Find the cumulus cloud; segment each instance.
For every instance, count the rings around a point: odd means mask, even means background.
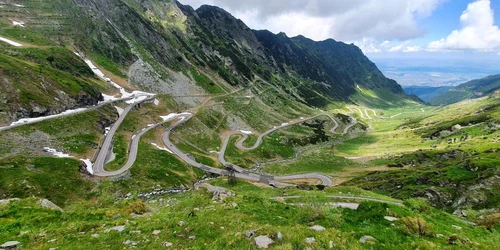
[[[227,10],[237,17],[241,19],[253,29],[267,29],[276,33],[282,31],[291,37],[301,34],[316,40],[323,40],[329,38],[333,38],[337,40],[360,40],[364,38],[372,38],[378,40],[399,40],[403,41],[421,36],[426,32],[417,24],[417,20],[428,17],[441,4],[448,0],[334,0],[258,0],[246,1],[224,0],[181,0],[182,3],[191,5],[196,8],[202,4],[209,4],[219,6]]]
[[[428,48],[431,50],[500,50],[500,31],[498,27],[494,25],[494,13],[490,6],[490,0],[479,0],[469,4],[467,8],[461,15],[460,20],[462,26],[461,29],[452,31],[450,35],[437,41],[429,43]]]
[[[364,53],[372,53],[395,52],[402,52],[406,53],[411,52],[418,52],[424,50],[421,46],[412,45],[410,40],[405,41],[401,42],[390,41],[386,40],[382,42],[380,42],[372,38],[365,38],[358,41],[352,42],[359,47]]]

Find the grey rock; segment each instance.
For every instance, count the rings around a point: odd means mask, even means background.
[[[3,243],[0,247],[7,249],[9,249],[16,248],[19,244],[20,246],[20,242],[18,241],[8,241],[4,243]]]
[[[281,232],[277,232],[276,237],[276,239],[281,240],[283,239],[283,236]]]
[[[62,212],[63,210],[58,206],[52,202],[46,199],[40,199],[39,202],[40,206],[42,206],[42,207],[51,209],[60,211]]]
[[[329,241],[329,248],[333,248],[334,246],[334,242],[333,241]]]
[[[255,231],[253,230],[248,230],[245,232],[245,236],[248,238],[250,238],[254,236],[255,235]]]
[[[315,225],[310,227],[308,228],[315,231],[323,231],[326,229],[322,226],[318,225]]]
[[[161,230],[155,230],[151,233],[154,235],[157,235],[161,233]]]
[[[189,240],[193,240],[196,239],[196,236],[189,236],[188,238]]]
[[[316,239],[313,237],[309,237],[305,239],[305,242],[308,244],[312,244],[316,242]]]
[[[99,234],[92,234],[91,237],[96,238],[100,237],[99,236]]]
[[[0,200],[0,205],[6,205],[10,203],[11,202],[18,201],[21,199],[17,198],[13,198],[9,199],[4,199]]]
[[[367,235],[363,236],[359,239],[360,244],[361,243],[373,243],[377,240],[374,237]]]
[[[452,225],[452,227],[458,230],[462,230],[462,227],[456,225]]]
[[[126,226],[122,225],[120,226],[116,226],[111,228],[107,230],[106,231],[106,232],[115,231],[120,232],[124,231],[125,227]]]
[[[173,243],[169,242],[163,242],[162,245],[164,247],[169,247],[173,246]]]
[[[267,236],[263,235],[259,236],[254,239],[256,244],[259,248],[268,248],[268,246],[275,242]]]
[[[384,216],[384,219],[391,222],[393,221],[397,221],[398,219],[398,218],[390,216]]]
[[[178,225],[182,227],[183,225],[184,227],[185,223],[184,221],[180,221],[179,220]]]

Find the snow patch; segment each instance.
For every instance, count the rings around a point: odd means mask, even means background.
[[[105,127],[105,131],[104,136],[106,136],[109,132],[111,128],[112,127]]]
[[[289,125],[289,123],[282,123],[281,126],[285,126]]]
[[[114,106],[120,116],[121,116],[124,111],[125,110],[117,106]]]
[[[79,109],[67,110],[59,114],[51,115],[42,117],[30,118],[24,118],[17,121],[11,123],[10,126],[21,124],[25,124],[30,123],[41,121],[48,119],[77,113],[80,113],[86,110],[86,108],[77,108]]]
[[[104,100],[101,102],[100,103],[108,102],[113,101],[118,99],[120,98],[117,98],[114,96],[103,94],[102,95]]]
[[[246,135],[252,134],[252,131],[250,131],[240,130],[241,133],[248,134]]]
[[[89,160],[91,159],[80,159],[81,161],[85,163],[87,172],[91,174],[92,175],[94,175],[93,167],[93,163]]]
[[[21,21],[20,22],[14,21],[12,21],[12,24],[15,26],[25,27],[24,23],[25,25],[25,23]]]
[[[48,153],[52,155],[56,156],[60,158],[70,158],[73,157],[68,154],[62,153],[64,152],[57,151],[56,149],[48,147],[44,147],[43,150]]]
[[[88,59],[83,56],[77,52],[74,52],[74,54],[83,59],[85,62],[98,77],[109,83],[120,91],[121,97],[122,98],[127,98],[131,97],[134,98],[138,98],[142,96],[154,96],[154,94],[140,91],[127,92],[123,87],[114,82],[108,77],[106,77],[102,71],[98,68]],[[130,104],[131,104],[139,101],[138,100],[131,102],[126,102]],[[140,98],[141,101],[145,99],[146,98]]]
[[[159,100],[155,98],[154,101],[154,105],[158,106],[160,102],[159,101]]]
[[[19,7],[26,7],[24,5],[16,4],[14,4],[14,6]]]
[[[2,41],[14,46],[19,47],[23,46],[22,45],[22,44],[15,42],[3,37],[0,37],[0,41]]]
[[[151,145],[155,146],[157,149],[168,152],[173,154],[173,152],[167,148],[161,147],[157,144],[155,143],[151,143]]]
[[[363,90],[358,86],[360,85],[356,85],[357,89],[359,89],[361,91]]]
[[[163,121],[167,121],[175,118],[179,116],[182,116],[181,119],[182,120],[186,118],[183,116],[188,116],[192,115],[192,114],[188,112],[183,112],[185,113],[173,113],[169,114],[166,116],[161,116],[159,117],[163,119]]]
[[[127,104],[130,104],[139,103],[145,100],[151,96],[147,95],[140,95],[135,97],[130,100],[126,101]]]

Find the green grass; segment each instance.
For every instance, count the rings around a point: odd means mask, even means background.
[[[276,164],[268,165],[263,169],[266,173],[283,175],[290,174],[307,173],[316,172],[328,174],[332,174],[342,172],[346,168],[357,168],[362,167],[362,164],[345,158],[336,156],[330,152],[330,148],[329,148],[318,149],[320,150],[309,151],[303,154],[298,160],[288,164]]]
[[[472,242],[457,246],[461,248],[494,248],[500,238],[498,232],[468,225],[454,217],[432,208],[418,200],[406,203],[407,207],[400,207],[381,203],[363,202],[357,210],[341,209],[324,206],[322,201],[316,202],[311,197],[304,207],[278,202],[270,199],[274,193],[283,193],[280,190],[256,187],[240,182],[233,188],[238,196],[226,198],[224,202],[213,202],[211,195],[202,189],[165,197],[161,202],[146,202],[149,213],[139,217],[131,216],[128,211],[138,202],[134,200],[116,201],[112,203],[79,204],[69,208],[64,212],[53,211],[41,208],[31,199],[14,202],[0,210],[0,241],[4,242],[14,237],[21,242],[23,247],[32,249],[53,247],[77,249],[102,248],[109,249],[122,249],[126,240],[135,241],[141,249],[160,249],[163,241],[172,242],[177,249],[257,249],[253,240],[245,237],[245,230],[256,230],[256,235],[274,235],[278,232],[282,233],[284,239],[275,241],[272,248],[283,249],[301,249],[311,246],[305,243],[305,237],[313,237],[317,240],[312,246],[318,249],[327,249],[330,241],[337,247],[353,249],[373,248],[378,249],[443,248],[455,248],[448,243],[448,236],[455,235],[461,238],[467,238]],[[382,219],[385,215],[422,218],[429,227],[430,235],[423,236],[410,232],[401,221],[391,222]],[[363,245],[357,240],[364,235],[370,235],[378,239],[374,245]],[[294,189],[286,189],[290,194],[301,193],[311,196],[323,193],[317,190],[308,192]],[[115,225],[125,225],[125,232],[104,232]],[[324,226],[326,230],[322,232],[316,232],[309,229],[312,224]],[[53,243],[43,240],[35,240],[43,230],[46,239],[57,239]],[[157,237],[150,234],[154,230],[162,230]],[[463,230],[456,230],[451,225],[461,226]],[[99,238],[92,238],[90,234],[99,234]],[[29,232],[17,237],[21,231]],[[188,236],[195,236],[195,240],[189,240]],[[443,238],[435,236],[443,233]],[[224,220],[218,219],[223,214]],[[184,221],[183,227],[178,223]]]
[[[201,86],[204,90],[211,94],[215,94],[224,93],[223,89],[222,89],[215,83],[202,73],[191,67],[190,72],[194,79],[197,84]]]
[[[82,164],[79,160],[63,158],[41,157],[32,157],[25,155],[19,155],[0,159],[0,197],[13,197],[24,198],[33,196],[46,198],[60,206],[64,206],[81,199],[85,199],[93,184],[86,180],[83,175],[79,173],[79,168]]]

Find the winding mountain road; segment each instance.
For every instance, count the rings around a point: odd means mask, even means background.
[[[163,141],[166,147],[181,159],[190,165],[211,173],[219,175],[231,175],[230,171],[225,169],[214,168],[198,162],[190,155],[183,152],[171,142],[170,137],[171,131],[184,123],[194,116],[190,113],[173,114],[162,122],[152,125],[142,129],[133,135],[129,149],[128,159],[126,163],[122,168],[112,171],[106,171],[104,168],[107,155],[111,146],[114,135],[128,113],[138,103],[134,103],[126,107],[119,118],[111,128],[100,148],[93,166],[94,175],[105,177],[119,175],[130,169],[133,165],[137,157],[138,146],[141,136],[150,130],[158,127],[169,121],[179,120],[167,128],[163,136]],[[293,184],[283,182],[302,179],[317,179],[321,181],[322,185],[329,186],[333,185],[331,178],[321,174],[315,173],[311,173],[283,176],[263,175],[251,172],[234,164],[225,161],[224,156],[229,140],[232,135],[241,135],[245,137],[238,142],[237,147],[244,150],[249,150],[256,149],[262,142],[263,137],[268,135],[277,130],[285,127],[312,119],[322,115],[318,115],[308,118],[303,118],[276,126],[260,135],[256,143],[251,147],[244,147],[242,143],[249,135],[240,131],[232,132],[226,135],[221,152],[219,155],[219,160],[223,165],[228,167],[233,170],[235,177],[251,181],[264,183],[278,187],[293,186]],[[344,133],[355,124],[355,121],[345,128]],[[336,125],[332,130],[338,129],[338,123],[332,118]]]

